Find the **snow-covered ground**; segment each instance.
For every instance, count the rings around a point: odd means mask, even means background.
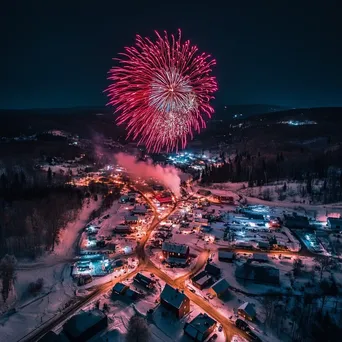
[[[16,309],[16,313],[8,316],[4,316],[0,318],[1,330],[0,341],[13,341],[17,340],[33,329],[49,319],[71,302],[75,296],[76,288],[71,276],[71,267],[68,259],[74,256],[74,247],[80,232],[84,227],[91,212],[100,206],[101,200],[96,201],[90,200],[89,205],[86,200],[77,218],[74,222],[70,222],[67,226],[61,233],[61,243],[55,249],[54,253],[41,258],[34,263],[19,263],[19,268],[17,272],[17,278],[14,286],[15,302],[10,306]],[[29,284],[37,281],[40,277],[45,281],[41,292],[34,296],[29,293],[28,288]]]

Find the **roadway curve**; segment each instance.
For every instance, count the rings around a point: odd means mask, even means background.
[[[180,201],[175,204],[168,214],[160,219],[154,205],[150,199],[144,195],[143,191],[135,188],[145,199],[149,204],[154,212],[154,217],[148,230],[144,238],[140,242],[136,249],[136,254],[139,260],[139,266],[132,272],[101,285],[90,288],[92,292],[78,301],[78,302],[64,310],[62,314],[55,316],[19,340],[18,342],[35,342],[41,338],[50,331],[60,325],[84,306],[91,302],[104,293],[109,291],[117,282],[121,282],[133,276],[140,271],[147,271],[153,273],[170,285],[184,290],[184,293],[196,304],[221,324],[225,333],[226,341],[230,341],[231,337],[235,334],[240,335],[242,334],[248,339],[247,335],[243,334],[239,329],[226,318],[212,307],[207,301],[189,291],[185,286],[185,281],[195,274],[203,268],[209,256],[210,250],[205,250],[200,254],[194,267],[186,274],[175,279],[171,278],[154,265],[147,257],[145,249],[146,244],[151,234],[161,221],[167,219],[177,208]]]

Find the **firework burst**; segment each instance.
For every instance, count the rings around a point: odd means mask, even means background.
[[[109,99],[109,105],[114,105],[118,114],[117,124],[126,124],[129,137],[145,145],[149,151],[156,152],[163,150],[170,151],[185,147],[188,140],[193,138],[193,133],[198,132],[205,127],[205,119],[212,117],[213,109],[209,103],[217,89],[216,79],[210,75],[212,66],[217,62],[206,53],[199,54],[197,46],[192,46],[189,41],[181,43],[181,31],[179,30],[178,39],[173,34],[169,37],[165,31],[164,38],[156,32],[157,37],[155,42],[137,35],[135,47],[125,47],[125,52],[121,54],[121,58],[114,59],[121,64],[110,69],[108,78],[113,83],[106,89]]]

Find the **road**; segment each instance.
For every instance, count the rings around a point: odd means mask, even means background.
[[[154,205],[150,199],[144,195],[144,193],[135,187],[135,190],[141,194],[149,204],[154,212],[154,217],[144,237],[140,242],[136,249],[136,254],[139,260],[139,266],[132,272],[110,281],[106,283],[89,289],[93,291],[90,294],[82,298],[73,305],[63,311],[63,313],[52,318],[39,327],[28,334],[18,341],[23,342],[33,342],[38,340],[51,330],[59,326],[69,318],[69,317],[104,293],[108,292],[117,283],[130,278],[140,271],[146,271],[154,274],[171,286],[182,289],[189,298],[217,321],[223,328],[228,342],[234,334],[243,335],[241,331],[226,318],[211,306],[209,302],[189,291],[185,286],[185,282],[205,266],[210,253],[209,249],[202,251],[198,257],[195,265],[188,273],[175,279],[173,279],[163,272],[148,259],[145,249],[146,243],[149,239],[151,234],[161,221],[167,219],[177,208],[180,202],[176,202],[173,207],[164,217],[160,218],[158,213]]]

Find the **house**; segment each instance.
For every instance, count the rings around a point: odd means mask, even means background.
[[[192,284],[197,288],[201,290],[206,287],[212,284],[213,283],[213,279],[212,278],[206,271],[203,271],[199,273],[191,279]]]
[[[189,246],[182,244],[173,243],[169,242],[164,242],[162,246],[162,251],[163,255],[167,262],[174,261],[174,259],[182,259],[185,261],[187,261],[189,257],[190,250]]]
[[[300,229],[309,228],[309,221],[307,217],[305,216],[300,216],[295,214],[293,215],[284,215],[284,225],[289,228],[293,228]]]
[[[270,243],[268,242],[263,241],[259,241],[258,243],[258,247],[259,249],[268,250],[270,249]]]
[[[158,201],[160,205],[165,204],[173,203],[172,202],[172,197],[170,196],[164,196],[158,195],[156,196],[155,197],[157,201]]]
[[[224,251],[219,250],[218,255],[218,260],[224,262],[233,262],[233,261],[235,258],[235,254],[234,252]]]
[[[247,262],[242,265],[236,269],[235,274],[236,278],[241,279],[245,281],[250,281],[256,283],[265,284],[269,284],[278,285],[280,281],[279,273],[279,269],[269,265],[262,264],[258,264],[251,262]]]
[[[137,273],[135,277],[134,276],[134,281],[146,288],[148,289],[152,289],[154,287],[155,283],[156,282],[152,279],[140,273]]]
[[[136,291],[135,291],[130,288],[128,288],[124,295],[127,299],[134,301],[137,300],[140,296],[140,294]]]
[[[217,324],[217,322],[206,314],[201,313],[195,317],[191,322],[185,324],[184,329],[184,333],[190,337],[195,341],[201,342],[206,340],[209,336],[214,330]]]
[[[129,287],[130,286],[128,286],[120,282],[115,284],[112,290],[113,294],[122,295],[126,292]]]
[[[244,318],[248,320],[252,321],[254,320],[256,316],[256,312],[254,307],[251,303],[245,302],[238,308],[238,314]]]
[[[329,229],[334,230],[342,230],[342,220],[341,218],[337,218],[329,217],[327,219],[327,225]]]
[[[257,253],[253,253],[253,256],[252,254],[251,260],[259,262],[268,262],[269,260],[267,254]]]
[[[123,225],[119,224],[121,225],[117,225],[113,230],[114,233],[123,234],[130,234],[134,231],[133,230],[129,225]]]
[[[138,223],[139,219],[138,216],[132,215],[129,215],[125,216],[125,224],[134,224]]]
[[[205,266],[205,271],[210,275],[215,277],[219,277],[221,273],[221,269],[215,265],[213,264],[207,263],[206,268]]]
[[[221,297],[225,295],[229,288],[229,285],[227,281],[223,278],[213,284],[209,290],[210,293],[214,296]]]
[[[107,316],[102,311],[98,310],[93,310],[86,312],[82,312],[74,316],[67,321],[63,326],[63,333],[68,337],[71,342],[81,342],[86,341],[90,339],[99,332],[107,327],[108,323]]]
[[[131,211],[133,214],[138,215],[145,215],[147,213],[147,209],[146,206],[142,205],[136,205]]]
[[[181,318],[190,311],[190,301],[188,297],[183,293],[167,284],[166,284],[160,296],[161,304],[164,307],[175,314],[177,318]]]

